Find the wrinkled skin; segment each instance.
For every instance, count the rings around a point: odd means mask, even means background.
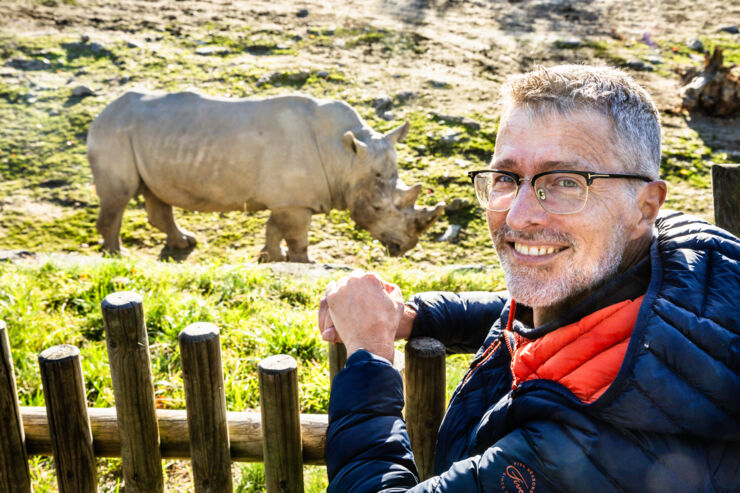
[[[285,96],[258,100],[209,98],[192,93],[158,95],[130,92],[110,104],[92,124],[88,136],[88,154],[101,207],[97,223],[105,250],[116,253],[121,249],[119,233],[126,203],[137,194],[144,194],[149,222],[166,234],[169,248],[192,248],[195,237],[175,224],[172,206],[198,211],[271,210],[261,261],[308,261],[308,231],[313,214],[348,208],[355,222],[386,246],[390,255],[401,255],[416,244],[420,235],[443,213],[444,203],[431,208],[414,206],[421,185],[408,188],[400,181],[394,145],[408,134],[408,123],[383,135],[368,127],[354,109],[342,102],[317,100],[306,96]],[[284,239],[288,245],[287,256],[280,245]]]
[[[360,141],[354,134],[345,135],[343,141],[346,148],[357,155],[357,165],[367,170],[365,174],[357,176],[350,189],[348,205],[353,220],[384,245],[391,256],[399,256],[415,246],[420,235],[424,232],[437,220],[444,210],[444,203],[431,207],[420,207],[414,205],[421,190],[420,184],[407,188],[398,177],[397,157],[393,145],[404,138],[408,131],[408,123],[384,135]]]

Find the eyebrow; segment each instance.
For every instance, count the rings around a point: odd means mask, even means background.
[[[582,163],[575,161],[559,161],[556,160],[552,161],[547,161],[539,165],[542,169],[542,171],[546,171],[559,169],[566,170],[574,170],[591,171],[588,166]],[[491,163],[490,169],[498,169],[511,171],[517,168],[516,161],[509,159],[503,159],[503,160]]]

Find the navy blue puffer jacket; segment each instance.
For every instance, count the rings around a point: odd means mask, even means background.
[[[619,373],[607,390],[595,401],[586,405],[560,384],[543,378],[524,382],[511,392],[510,353],[500,350],[479,365],[483,351],[502,336],[511,303],[502,295],[490,293],[424,293],[411,300],[418,313],[413,334],[437,337],[452,351],[472,351],[479,347],[469,379],[454,392],[440,430],[436,454],[436,476],[420,484],[401,413],[403,398],[401,376],[385,361],[363,350],[353,354],[334,382],[330,402],[326,457],[331,492],[468,492],[489,491],[562,492],[689,492],[740,491],[740,241],[725,231],[685,214],[663,213],[656,223],[658,233],[650,248],[649,283]],[[512,330],[529,339],[542,337],[546,331],[515,322]]]

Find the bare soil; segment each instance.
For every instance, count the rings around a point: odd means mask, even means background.
[[[687,39],[715,35],[721,27],[740,24],[740,3],[724,0],[624,0],[417,0],[407,1],[373,0],[236,1],[220,0],[3,0],[0,30],[3,34],[75,34],[97,40],[132,40],[152,43],[149,34],[154,31],[174,33],[185,38],[217,24],[218,29],[295,32],[309,37],[312,29],[357,29],[386,30],[410,36],[420,49],[389,52],[371,44],[353,46],[313,44],[291,57],[259,57],[257,62],[266,72],[341,67],[356,86],[366,88],[367,97],[413,91],[427,110],[446,115],[497,115],[499,88],[506,76],[542,65],[569,63],[623,64],[636,53],[664,57],[673,44],[685,44]],[[715,152],[726,152],[730,161],[740,162],[740,121],[691,115],[679,112],[681,79],[672,64],[658,62],[648,70],[626,68],[653,95],[663,115],[665,140],[698,140]],[[680,207],[689,199],[693,200],[692,211],[708,219],[712,219],[711,191],[678,185],[676,198],[668,204]],[[0,202],[0,209],[13,210],[27,204],[29,215],[59,212],[41,210],[33,200],[26,197]],[[311,247],[315,260],[348,263],[354,259],[333,256],[331,242],[324,248],[319,244]],[[574,42],[590,49],[570,48]],[[441,85],[450,90],[434,90]]]
[[[575,38],[583,40],[633,40],[651,45],[652,40],[683,40],[717,32],[723,26],[740,24],[740,3],[723,0],[625,0],[487,0],[423,0],[401,1],[380,0],[318,1],[139,0],[96,0],[5,0],[0,28],[5,33],[68,32],[92,35],[97,39],[108,37],[136,37],[136,33],[151,30],[176,30],[184,36],[210,22],[238,28],[247,26],[257,30],[294,30],[300,32],[312,27],[331,27],[370,26],[409,33],[428,42],[424,53],[402,59],[389,59],[377,50],[340,50],[318,47],[307,53],[302,52],[293,62],[297,67],[305,64],[348,67],[362,83],[379,87],[389,93],[423,88],[431,80],[452,84],[455,90],[436,102],[438,109],[455,114],[496,111],[498,87],[505,76],[530,69],[537,64],[593,61],[589,55],[574,51],[553,49],[554,42]],[[635,72],[636,77],[647,87],[663,111],[678,108],[679,77],[669,79],[650,72]],[[716,137],[737,147],[739,136],[722,132],[726,122],[715,122],[721,134]],[[303,9],[308,15],[298,16]]]

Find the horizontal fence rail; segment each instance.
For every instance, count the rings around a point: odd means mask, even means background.
[[[248,412],[227,412],[227,421],[230,440],[230,457],[233,462],[263,462],[263,433],[260,412]],[[186,410],[177,410],[157,409],[156,416],[160,432],[160,445],[161,457],[169,459],[191,459]],[[121,458],[121,446],[115,408],[87,408],[92,432],[95,457]],[[52,452],[47,415],[45,407],[21,407],[20,410],[26,442],[26,448],[29,455],[51,456]],[[310,465],[325,465],[324,451],[326,431],[328,424],[328,416],[324,414],[300,414],[303,455],[303,463]]]
[[[141,295],[131,292],[117,292],[106,297],[101,304],[116,408],[86,408],[79,349],[69,345],[53,346],[38,355],[46,407],[19,407],[6,324],[0,323],[0,493],[31,493],[28,455],[53,456],[60,493],[96,491],[95,457],[121,457],[125,491],[154,493],[165,491],[161,460],[167,458],[190,460],[193,471],[193,490],[197,493],[232,492],[231,462],[264,462],[267,493],[303,492],[303,464],[324,465],[328,415],[299,413],[297,363],[288,355],[273,355],[259,362],[260,412],[227,412],[221,360],[220,331],[214,324],[200,322],[187,326],[179,336],[186,410],[155,409],[149,348]],[[396,351],[393,365],[408,378],[405,383],[407,399],[406,415],[412,446],[422,477],[430,477],[437,431],[444,409],[444,345],[433,339],[420,338],[407,343],[406,354]],[[346,350],[342,344],[330,344],[328,349],[330,365],[330,382],[346,363]]]

